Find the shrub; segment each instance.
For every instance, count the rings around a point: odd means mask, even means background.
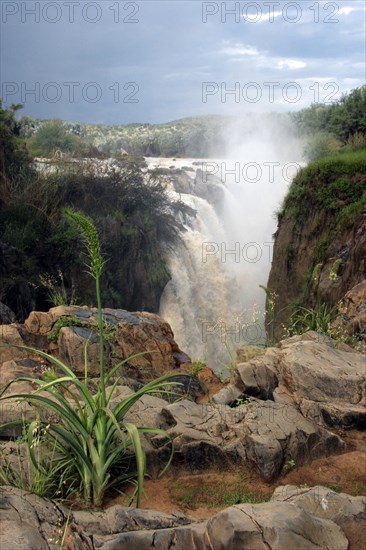
[[[349,151],[357,151],[361,150],[366,149],[366,133],[356,132],[355,134],[350,136],[347,141],[344,147],[344,150]]]
[[[366,196],[355,202],[348,205],[341,209],[337,215],[335,224],[337,230],[343,230],[353,226],[357,219],[360,217],[366,206]]]
[[[166,248],[178,238],[180,220],[175,211],[182,206],[173,202],[158,181],[149,180],[138,165],[131,160],[119,170],[109,170],[105,173],[92,169],[86,169],[86,163],[61,164],[57,173],[38,173],[10,195],[7,205],[0,209],[0,225],[1,241],[16,248],[21,256],[19,270],[11,266],[0,283],[3,300],[7,305],[15,307],[15,313],[20,322],[29,315],[31,300],[33,309],[44,310],[55,304],[48,288],[39,284],[39,273],[48,274],[57,281],[59,270],[63,273],[67,302],[73,298],[73,291],[79,302],[86,304],[94,304],[94,288],[82,269],[82,257],[76,229],[62,214],[63,208],[70,206],[82,211],[92,218],[98,228],[108,262],[104,273],[105,281],[102,291],[103,303],[109,307],[129,309],[135,311],[145,309],[155,312],[159,309],[160,296],[170,277],[166,260]],[[31,299],[24,300],[21,287],[30,287]],[[22,273],[22,281],[14,281],[14,271]],[[20,296],[21,306],[14,304],[13,296]]]
[[[312,137],[305,149],[305,155],[310,161],[317,160],[321,158],[329,155],[334,154],[339,152],[341,148],[341,142],[333,134],[325,132],[320,132]]]
[[[68,132],[60,120],[52,120],[44,124],[30,141],[29,143],[31,151],[34,156],[41,156],[48,157],[52,155],[57,151],[66,152],[77,150],[79,143],[78,137]]]

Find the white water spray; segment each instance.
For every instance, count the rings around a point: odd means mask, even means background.
[[[291,126],[258,117],[235,123],[227,131],[225,158],[218,161],[207,159],[197,164],[197,160],[183,159],[174,162],[170,159],[148,159],[150,165],[188,167],[202,170],[195,176],[201,183],[208,185],[206,199],[192,195],[180,194],[181,200],[196,210],[196,217],[189,220],[182,235],[182,240],[170,255],[168,262],[172,277],[162,295],[159,314],[171,324],[178,345],[191,356],[192,360],[204,360],[214,369],[219,370],[232,361],[231,353],[242,343],[265,344],[264,321],[265,296],[259,285],[266,285],[271,263],[274,232],[276,228],[275,211],[280,205],[292,178],[302,162],[301,145],[291,134]],[[208,201],[215,185],[220,188],[222,199],[214,208]],[[189,170],[192,180],[192,189],[195,190],[194,177]]]

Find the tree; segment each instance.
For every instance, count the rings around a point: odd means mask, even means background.
[[[63,124],[62,121],[55,119],[44,124],[30,141],[30,146],[33,153],[39,156],[51,156],[58,150],[64,152],[70,152],[76,150],[78,147],[80,140],[73,134],[68,133]]]
[[[18,187],[29,177],[31,172],[30,163],[30,158],[26,149],[25,142],[20,136],[20,126],[16,119],[15,114],[22,106],[18,104],[12,106],[8,109],[2,109],[2,101],[0,97],[0,206],[7,203],[10,195],[14,189]]]

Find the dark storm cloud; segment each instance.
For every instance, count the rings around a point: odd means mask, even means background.
[[[106,0],[102,2],[44,2],[2,2],[1,37],[1,77],[3,92],[7,92],[6,103],[24,102],[24,113],[41,118],[59,117],[64,119],[108,123],[125,123],[137,121],[160,122],[185,116],[212,113],[241,114],[249,110],[298,109],[315,100],[338,97],[342,92],[364,83],[365,6],[363,2],[294,2],[292,11],[285,7],[289,2],[274,3],[270,22],[269,2],[237,2],[161,1],[119,2]],[[239,6],[239,15],[224,14],[222,6],[230,10]],[[296,85],[302,90],[296,102]],[[251,82],[258,86],[256,102],[256,86],[246,87]],[[38,4],[39,23],[35,16]],[[262,13],[258,19],[258,5]],[[291,90],[288,83],[296,83]],[[269,96],[272,85],[274,96]]]

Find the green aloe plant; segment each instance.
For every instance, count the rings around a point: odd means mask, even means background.
[[[47,475],[50,470],[44,461],[37,459],[35,448],[40,445],[49,443],[57,448],[58,476],[64,471],[70,472],[70,467],[75,471],[80,489],[86,502],[98,507],[102,504],[106,490],[132,476],[127,468],[121,475],[112,475],[124,459],[132,456],[136,465],[135,491],[136,505],[140,506],[145,470],[145,455],[141,441],[141,434],[150,433],[168,436],[166,432],[157,428],[139,427],[125,420],[126,414],[143,395],[169,393],[176,374],[165,375],[149,383],[134,393],[122,399],[112,407],[111,402],[120,378],[109,384],[121,366],[132,359],[147,352],[138,353],[120,362],[107,373],[105,373],[103,323],[100,290],[100,279],[104,265],[98,234],[91,219],[78,212],[69,209],[64,212],[68,218],[77,224],[84,238],[90,260],[88,267],[91,275],[95,280],[97,301],[100,369],[99,385],[96,392],[92,393],[88,386],[88,364],[85,358],[85,377],[81,381],[64,362],[45,352],[25,346],[13,346],[36,354],[51,364],[53,368],[45,372],[42,379],[17,378],[17,381],[26,381],[39,386],[34,392],[11,395],[4,395],[14,380],[2,388],[0,401],[15,399],[33,404],[48,414],[56,415],[57,421],[51,421],[36,419],[28,422],[26,434],[29,455],[33,465],[38,471]],[[6,424],[24,423],[24,420],[16,420]],[[171,461],[173,450],[164,471]]]

